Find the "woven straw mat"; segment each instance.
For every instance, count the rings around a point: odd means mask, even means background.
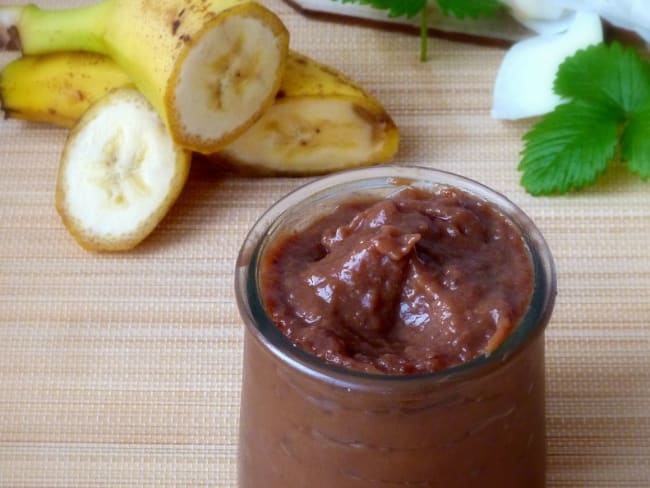
[[[133,251],[119,254],[88,253],[79,247],[65,229],[53,205],[58,160],[67,132],[63,128],[11,120],[0,122],[0,487],[199,486],[235,487],[242,342],[242,327],[233,296],[234,261],[245,234],[259,215],[277,199],[306,180],[286,178],[251,178],[227,174],[207,164],[195,164],[179,201],[152,235]],[[282,0],[266,1],[288,26],[293,48],[342,70],[382,101],[401,130],[401,145],[395,163],[430,166],[466,175],[506,194],[535,220],[551,246],[558,269],[558,300],[547,334],[548,487],[650,487],[650,186],[614,167],[595,187],[566,196],[532,197],[521,188],[517,168],[522,136],[533,122],[499,122],[489,117],[493,81],[505,48],[431,38],[428,63],[418,62],[419,38],[410,32],[305,15]],[[74,0],[41,2],[50,8],[78,5]],[[12,53],[0,53],[0,67],[15,57]]]

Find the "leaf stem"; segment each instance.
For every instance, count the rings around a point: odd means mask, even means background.
[[[428,14],[427,2],[424,6],[420,12],[420,62],[426,62],[428,56],[427,52],[428,44]]]

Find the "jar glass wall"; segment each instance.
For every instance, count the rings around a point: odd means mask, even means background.
[[[552,311],[556,284],[552,256],[543,238],[529,218],[505,197],[478,183],[456,175],[426,168],[382,166],[344,172],[321,178],[287,195],[264,214],[252,229],[241,250],[236,269],[236,296],[245,327],[244,365],[241,404],[239,450],[239,488],[280,488],[459,487],[543,488],[545,480],[544,361],[544,330]],[[259,261],[276,236],[305,227],[352,196],[388,196],[407,184],[425,188],[454,187],[491,204],[519,229],[529,250],[534,270],[534,289],[527,312],[511,335],[494,352],[455,367],[432,373],[405,376],[370,374],[328,364],[293,345],[272,322],[264,310],[259,287]]]

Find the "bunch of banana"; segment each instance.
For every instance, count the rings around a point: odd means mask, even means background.
[[[222,150],[212,154],[208,157],[252,172],[297,175],[318,174],[339,169],[388,161],[398,149],[399,132],[389,115],[379,103],[352,81],[333,69],[290,50],[280,88],[272,105],[252,127]],[[72,127],[90,105],[115,88],[131,86],[130,78],[108,57],[91,53],[65,52],[39,56],[26,56],[9,63],[0,73],[0,102],[7,116],[33,121],[49,122],[65,127]]]
[[[254,123],[271,104],[280,84],[286,59],[289,35],[284,25],[274,13],[256,3],[238,0],[104,0],[88,6],[62,10],[43,10],[33,5],[0,7],[0,28],[17,36],[14,41],[26,55],[78,50],[89,51],[107,55],[121,67],[160,115],[178,146],[207,154],[224,147]]]
[[[8,64],[0,73],[0,101],[6,116],[73,127],[64,148],[57,185],[57,208],[68,229],[84,248],[99,250],[124,250],[135,246],[151,232],[179,195],[189,171],[190,149],[257,173],[312,174],[389,160],[396,153],[400,132],[382,106],[345,75],[287,49],[287,32],[276,17],[259,5],[230,0],[106,0],[94,6],[61,11],[43,11],[32,6],[0,8],[0,44],[20,46],[25,55]],[[145,19],[145,27],[117,19],[127,14]]]

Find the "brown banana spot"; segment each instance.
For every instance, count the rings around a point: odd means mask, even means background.
[[[185,12],[185,8],[182,8],[178,13],[172,23],[172,35],[176,34],[181,24],[181,18],[184,14]]]
[[[355,114],[368,123],[372,129],[372,133],[371,137],[373,141],[382,141],[385,137],[386,132],[388,128],[394,125],[392,121],[382,113],[374,113],[363,107],[355,103],[352,108]]]

